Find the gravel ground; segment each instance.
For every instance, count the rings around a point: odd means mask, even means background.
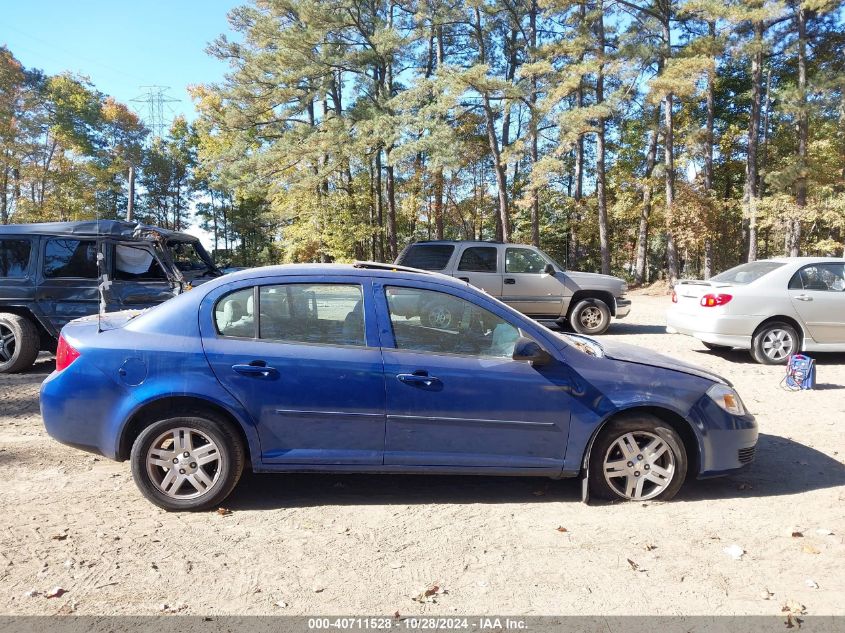
[[[673,503],[582,505],[579,482],[541,479],[407,476],[246,475],[226,505],[232,513],[168,514],[145,502],[132,483],[129,467],[55,443],[44,432],[38,410],[38,387],[53,365],[46,356],[28,373],[0,378],[0,614],[149,614],[168,612],[191,614],[556,614],[780,614],[784,604],[803,605],[809,615],[845,614],[845,465],[845,355],[820,356],[816,391],[790,393],[778,387],[784,370],[753,364],[745,352],[711,353],[694,339],[663,333],[666,297],[635,292],[632,316],[614,325],[608,337],[654,349],[705,366],[730,378],[760,423],[761,436],[755,464],[738,476],[688,484]],[[745,553],[737,560],[724,551],[735,546]],[[440,588],[433,596],[420,596],[434,583]]]

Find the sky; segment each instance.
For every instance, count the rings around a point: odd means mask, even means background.
[[[186,88],[192,84],[213,82],[222,79],[226,66],[205,53],[205,48],[217,35],[230,31],[226,17],[229,10],[243,3],[236,0],[35,0],[0,0],[0,45],[5,44],[25,67],[41,69],[48,74],[70,71],[88,76],[97,89],[130,106],[143,116],[147,115],[146,104],[131,101],[146,91],[140,86],[157,85],[169,86],[168,95],[178,101],[167,104],[171,111],[165,111],[166,115],[184,114],[190,121],[194,111]]]
[[[176,101],[166,104],[165,117],[170,119],[179,114],[193,121],[194,109],[187,90],[188,85],[220,81],[226,70],[226,65],[205,53],[206,46],[220,34],[228,32],[227,12],[243,3],[236,0],[47,0],[0,0],[0,45],[6,45],[25,67],[40,69],[50,75],[69,71],[87,76],[98,90],[130,106],[147,120],[148,105],[132,101],[148,91],[143,86],[157,85],[169,87],[166,94]],[[212,243],[211,236],[194,225],[185,231],[198,236],[208,248]]]

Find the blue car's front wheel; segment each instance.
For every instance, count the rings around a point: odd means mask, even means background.
[[[682,439],[674,429],[663,421],[649,415],[636,415],[612,421],[603,429],[593,446],[589,462],[589,482],[591,492],[601,498],[641,501],[650,500],[669,500],[678,492],[686,476],[688,460]]]
[[[245,452],[240,436],[228,423],[209,417],[205,413],[169,418],[154,422],[138,436],[130,453],[133,477],[139,489],[151,502],[169,511],[203,510],[216,506],[229,495],[239,479],[243,469]]]

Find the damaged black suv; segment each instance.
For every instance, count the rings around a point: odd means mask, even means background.
[[[124,221],[105,220],[11,225],[0,226],[0,373],[22,372],[33,364],[40,351],[54,351],[60,330],[69,320],[98,313],[102,306],[106,311],[147,308],[160,303],[195,285],[222,274],[196,237],[183,233]]]

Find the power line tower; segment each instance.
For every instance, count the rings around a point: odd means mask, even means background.
[[[139,86],[143,93],[130,101],[145,104],[147,112],[145,117],[147,126],[151,131],[154,137],[162,138],[170,122],[169,114],[173,112],[168,104],[180,101],[167,94],[169,86],[153,85]]]

